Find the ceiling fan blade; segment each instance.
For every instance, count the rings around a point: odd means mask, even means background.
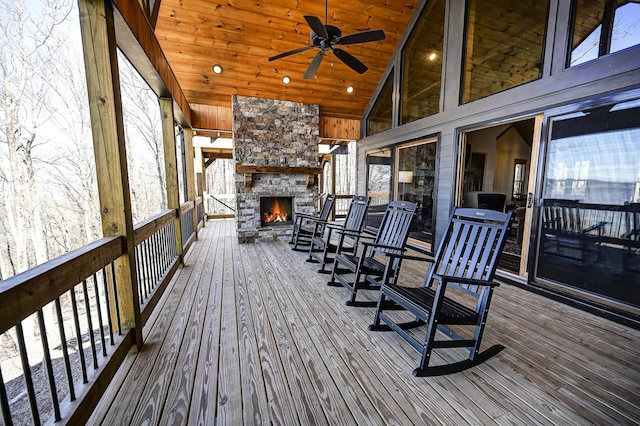
[[[270,61],[276,60],[290,55],[308,50],[309,50],[317,46],[306,46],[301,48],[296,49],[276,55],[267,59]]]
[[[304,17],[310,27],[314,33],[322,38],[327,39],[329,38],[326,28],[318,17],[310,15],[305,15]]]
[[[356,72],[362,74],[368,70],[368,67],[355,57],[347,52],[338,48],[334,48],[333,51],[336,56],[344,63]]]
[[[374,41],[384,40],[386,36],[383,30],[368,30],[340,37],[337,44],[344,45],[363,43]]]
[[[316,55],[310,64],[304,76],[304,79],[311,79],[316,73],[321,63],[324,56],[324,50],[320,50]]]

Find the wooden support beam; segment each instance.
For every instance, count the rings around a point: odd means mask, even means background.
[[[322,167],[300,167],[278,166],[264,166],[242,165],[236,165],[236,173],[244,173],[245,181],[245,189],[250,189],[252,186],[253,178],[253,174],[259,173],[288,174],[296,174],[307,175],[307,188],[310,189],[317,184],[317,175],[322,173]]]
[[[103,0],[80,0],[78,4],[90,112],[102,226],[104,236],[123,236],[125,240],[125,252],[115,263],[118,308],[123,327],[135,330],[135,344],[139,350],[142,346],[142,332],[136,269],[135,264],[135,245],[123,121],[113,13],[111,2]],[[109,295],[115,301],[114,294]]]
[[[160,98],[159,102],[160,106],[163,140],[166,182],[166,187],[168,204],[168,208],[178,210],[180,207],[178,173],[176,151],[175,128],[173,108],[173,103],[172,99],[164,98]],[[176,234],[176,249],[179,256],[181,264],[183,264],[183,249],[181,227],[179,215],[174,219],[174,223]]]
[[[195,153],[193,145],[193,130],[190,128],[185,128],[184,131],[185,166],[185,170],[187,185],[187,200],[195,202],[196,198],[195,171]],[[197,239],[197,215],[194,211],[193,218],[193,227]]]
[[[323,169],[320,167],[300,167],[278,166],[264,166],[242,165],[236,165],[236,173],[271,173],[278,174],[276,173],[285,174],[321,174]]]

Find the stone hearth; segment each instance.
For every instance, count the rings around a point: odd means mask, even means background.
[[[319,135],[319,106],[277,100],[237,96],[233,96],[233,115],[234,157],[236,164],[237,235],[241,243],[291,238],[292,226],[262,226],[260,214],[260,198],[266,196],[280,196],[293,197],[293,211],[316,215],[318,191],[317,179],[310,178],[310,172],[319,168],[319,163],[317,146]]]

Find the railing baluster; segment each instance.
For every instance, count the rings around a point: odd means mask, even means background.
[[[145,251],[146,255],[146,273],[147,277],[146,288],[149,288],[149,284],[152,280],[153,273],[152,272],[152,268],[153,268],[151,256],[150,252],[150,248],[151,244],[150,245],[149,240],[146,240],[144,244]]]
[[[87,288],[87,284],[86,280],[83,280],[82,285],[85,301],[85,306],[88,328],[88,332],[90,340],[92,357],[93,357],[93,363],[94,369],[98,369],[97,358],[97,354],[96,347],[95,338],[93,330],[93,324],[90,307],[89,297]]]
[[[121,319],[120,314],[119,308],[119,304],[117,288],[115,269],[114,263],[111,263],[112,288],[114,296],[114,300],[116,316],[116,320],[118,329],[118,335],[122,335]]]
[[[93,273],[94,289],[96,304],[96,310],[98,319],[98,323],[102,348],[103,357],[107,357],[106,343],[105,339],[104,326],[102,315],[100,299],[99,290],[97,279],[97,275]]]
[[[107,317],[107,321],[109,330],[109,336],[111,347],[114,343],[113,323],[111,315],[111,304],[108,289],[108,284],[106,268],[102,268],[104,295],[105,293],[105,301]]]
[[[67,379],[68,388],[69,390],[70,400],[72,401],[76,400],[74,382],[73,377],[67,345],[66,333],[65,332],[60,299],[59,297],[55,299],[55,306],[58,325],[61,343],[61,348],[63,352],[63,357]]]
[[[54,417],[56,421],[60,421],[61,417],[59,403],[56,388],[55,378],[49,346],[48,340],[47,329],[46,330],[44,315],[42,309],[37,310],[38,325],[40,330],[40,337],[43,350],[44,361],[49,383],[49,389],[54,411]]]
[[[2,372],[1,365],[0,367],[0,408],[2,412],[2,416],[3,422],[5,426],[12,426],[13,424],[11,413],[3,377]]]
[[[32,418],[34,425],[40,425],[41,421],[40,420],[32,376],[25,343],[23,329],[21,323],[17,323],[15,326],[21,360],[24,378],[32,416]],[[30,321],[30,316],[25,320]]]
[[[155,289],[155,286],[158,282],[162,274],[161,267],[160,257],[158,249],[159,236],[157,232],[152,236],[153,244],[152,248],[155,268],[154,280],[152,281],[152,285]]]
[[[142,304],[143,297],[143,293],[141,287],[144,280],[144,276],[142,273],[143,264],[143,260],[140,253],[140,245],[137,245],[134,249],[134,253],[136,265],[136,270],[138,282],[137,284],[138,286],[139,299],[138,304]]]
[[[82,337],[79,319],[77,300],[75,291],[75,287],[70,290],[70,292],[72,303],[73,312],[74,326],[76,335],[77,345],[78,354],[79,354],[83,380],[83,384],[88,382],[86,366],[86,361],[82,341]]]

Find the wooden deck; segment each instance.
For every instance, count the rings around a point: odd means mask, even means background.
[[[395,334],[367,331],[375,309],[345,307],[345,289],[326,286],[327,276],[316,273],[317,265],[305,263],[305,254],[291,251],[285,242],[238,245],[232,220],[208,221],[186,258],[186,267],[174,280],[144,332],[146,342],[141,353],[129,357],[93,415],[90,424],[122,425],[157,424],[175,425],[340,424],[446,424],[450,425],[525,424],[640,424],[640,332],[505,284],[496,289],[482,348],[499,342],[507,348],[483,365],[449,376],[416,379],[410,374],[417,365],[418,353]],[[403,280],[419,282],[413,265],[405,265]]]

